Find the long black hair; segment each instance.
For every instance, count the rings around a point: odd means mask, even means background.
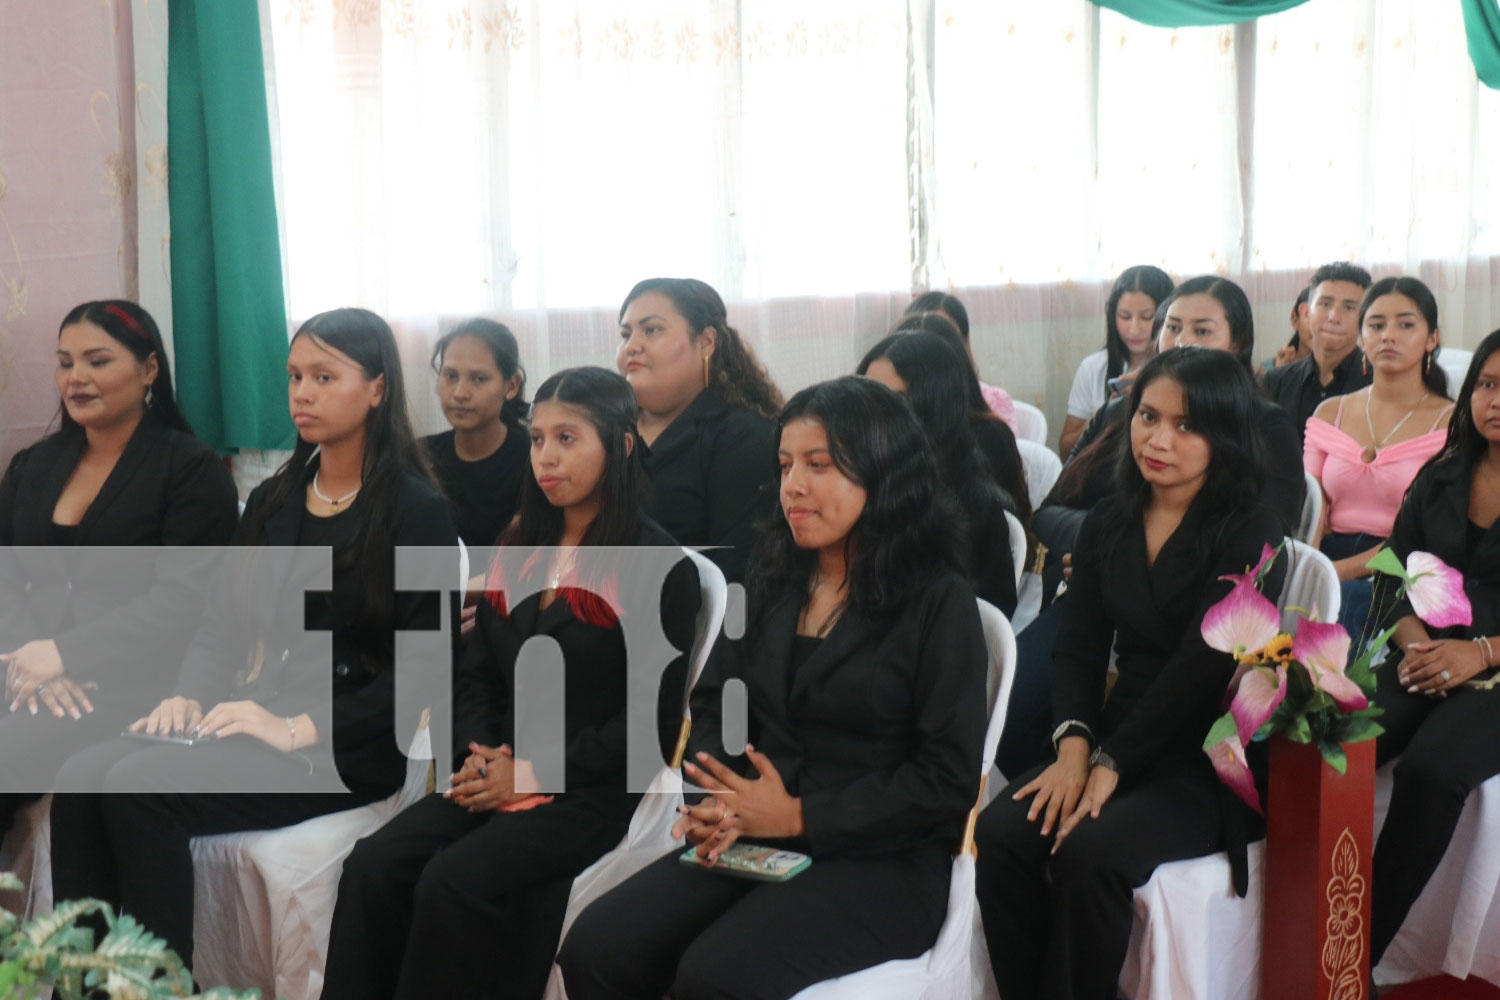
[[[1153,300],[1157,308],[1157,316],[1161,316],[1163,303],[1173,292],[1173,281],[1165,271],[1152,265],[1136,265],[1126,269],[1115,280],[1105,305],[1106,325],[1105,347],[1107,355],[1106,381],[1123,373],[1129,358],[1129,352],[1117,327],[1116,314],[1120,301],[1125,294],[1135,292],[1144,294]]]
[[[143,364],[154,355],[159,373],[150,388],[150,403],[145,408],[143,418],[192,435],[192,428],[176,404],[169,358],[157,324],[148,312],[136,303],[119,299],[84,302],[70,310],[59,325],[59,336],[64,328],[80,322],[87,322],[99,327],[128,350],[137,363]],[[59,413],[62,430],[77,431],[80,425],[68,414],[65,404],[60,403]]]
[[[727,405],[750,410],[768,419],[774,419],[783,402],[782,395],[750,347],[728,321],[725,303],[717,291],[701,280],[689,278],[650,278],[637,283],[622,302],[618,317],[621,322],[630,303],[643,294],[653,292],[664,295],[689,325],[691,339],[696,340],[708,327],[716,330],[716,341],[709,365],[711,386],[716,389]]]
[[[1388,294],[1400,294],[1415,304],[1431,332],[1438,332],[1438,307],[1435,297],[1426,284],[1416,277],[1402,276],[1380,279],[1369,286],[1360,305],[1357,327],[1362,340],[1364,319],[1376,299]],[[1426,352],[1421,363],[1422,379],[1425,388],[1435,395],[1448,398],[1448,382],[1446,372],[1437,361],[1442,348],[1440,343],[1430,352]]]
[[[966,340],[956,322],[943,312],[931,310],[919,312],[908,312],[891,331],[890,336],[919,333],[933,334],[944,340],[957,355],[963,359],[968,370],[963,379],[962,390],[967,407],[973,413],[991,414],[992,412],[984,398],[978,377],[972,366],[967,351]]]
[[[952,294],[935,290],[930,290],[915,297],[906,310],[905,315],[912,316],[930,312],[938,312],[950,320],[966,343],[970,337],[970,321],[967,310],[962,301]]]
[[[943,504],[935,457],[919,422],[901,396],[868,378],[848,376],[810,386],[793,396],[778,416],[775,449],[768,457],[780,477],[779,449],[782,432],[791,421],[813,420],[825,430],[832,462],[843,475],[867,491],[865,506],[846,539],[847,591],[844,607],[872,621],[888,620],[891,612],[938,577],[962,567],[950,505]],[[768,607],[789,593],[804,603],[818,553],[798,548],[780,511],[764,525],[750,564],[749,633],[754,636]]]
[[[433,369],[441,374],[442,358],[449,345],[461,337],[471,337],[481,342],[490,352],[503,380],[507,382],[519,375],[519,385],[516,395],[503,401],[499,419],[511,429],[521,429],[530,409],[525,397],[526,373],[520,361],[518,342],[511,330],[502,323],[483,317],[475,317],[461,322],[436,342],[430,362]]]
[[[905,398],[925,430],[936,458],[940,480],[953,490],[969,517],[994,511],[996,504],[1014,512],[1015,502],[1001,486],[972,433],[964,397],[965,375],[973,376],[965,358],[956,355],[951,345],[938,335],[925,332],[891,334],[871,348],[860,361],[855,373],[865,376],[874,360],[885,359],[894,367],[907,387]]]
[[[379,636],[388,633],[394,602],[394,552],[391,544],[395,503],[404,478],[412,475],[436,486],[427,459],[412,430],[399,355],[393,332],[384,319],[367,309],[347,307],[316,314],[301,325],[291,343],[303,337],[346,356],[359,365],[366,379],[385,378],[381,402],[367,413],[360,493],[356,507],[364,512],[352,542],[333,553],[334,571],[357,564],[363,570],[363,586],[355,627]],[[290,457],[266,483],[266,500],[247,512],[244,533],[245,545],[265,545],[265,525],[269,515],[287,503],[303,503],[301,491],[317,446],[299,437]],[[384,669],[389,663],[366,663],[367,669]]]
[[[1242,287],[1230,279],[1215,275],[1202,275],[1187,280],[1178,285],[1161,305],[1157,313],[1164,319],[1174,301],[1190,295],[1207,294],[1219,303],[1225,314],[1232,346],[1231,352],[1248,374],[1253,375],[1253,358],[1255,334],[1253,314],[1249,300]]]
[[[1444,448],[1428,462],[1428,466],[1457,462],[1471,469],[1489,449],[1490,443],[1480,432],[1474,420],[1472,398],[1483,366],[1496,351],[1500,351],[1500,328],[1485,336],[1474,350],[1472,359],[1454,403]]]
[[[598,513],[584,533],[580,545],[621,546],[636,544],[641,522],[641,497],[644,475],[636,433],[637,402],[627,380],[618,374],[596,366],[569,368],[551,376],[537,390],[532,406],[553,401],[570,405],[582,412],[597,432],[605,450],[604,472],[599,486],[600,504]],[[516,516],[498,541],[501,546],[554,546],[560,543],[564,527],[563,510],[550,502],[530,472],[523,478]]]
[[[1267,460],[1256,429],[1257,392],[1249,372],[1234,356],[1221,351],[1179,346],[1155,356],[1143,369],[1133,384],[1126,409],[1132,422],[1140,406],[1144,391],[1158,379],[1166,378],[1178,383],[1184,396],[1186,416],[1195,431],[1206,439],[1211,449],[1206,477],[1194,503],[1202,504],[1208,512],[1205,531],[1218,533],[1257,504],[1267,476]],[[1139,524],[1152,492],[1136,461],[1132,448],[1127,445],[1120,452],[1117,468],[1118,495],[1123,499],[1124,524]]]

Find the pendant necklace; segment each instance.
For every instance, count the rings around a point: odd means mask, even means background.
[[[1410,419],[1432,393],[1426,391],[1417,402],[1391,429],[1385,436],[1377,442],[1371,411],[1371,405],[1373,397],[1373,389],[1368,391],[1366,402],[1366,411],[1367,425],[1372,443],[1361,452],[1361,460],[1366,464],[1372,463],[1378,455],[1380,449],[1384,447],[1401,427]]]
[[[316,497],[330,507],[333,513],[337,513],[342,505],[352,500],[360,490],[361,486],[357,486],[352,490],[339,498],[332,498],[324,494],[319,487],[319,471],[312,482],[312,489]]]

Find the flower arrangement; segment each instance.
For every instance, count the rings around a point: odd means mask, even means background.
[[[1220,777],[1243,801],[1260,813],[1262,808],[1246,756],[1248,745],[1278,733],[1293,741],[1316,745],[1326,761],[1342,775],[1348,762],[1341,744],[1373,739],[1384,731],[1376,719],[1383,710],[1371,703],[1376,684],[1372,663],[1394,631],[1394,625],[1371,639],[1346,671],[1352,638],[1342,626],[1313,620],[1300,609],[1292,632],[1282,632],[1279,609],[1259,591],[1260,583],[1281,551],[1265,545],[1258,565],[1244,573],[1220,578],[1234,583],[1230,594],[1207,611],[1200,630],[1209,647],[1236,656],[1241,666],[1230,686],[1233,695],[1228,711],[1213,724],[1202,746]],[[1429,553],[1411,552],[1404,567],[1393,551],[1384,547],[1366,566],[1401,581],[1397,599],[1404,594],[1421,620],[1436,628],[1471,622],[1471,612],[1460,574]]]
[[[156,1000],[197,996],[190,975],[174,952],[128,915],[116,914],[99,900],[58,902],[51,913],[23,923],[14,913],[0,907],[0,997],[35,998],[45,984],[52,986],[57,999],[72,1000],[103,995],[115,1000]],[[258,990],[240,992],[216,988],[202,995],[203,1000],[252,1000],[261,996]],[[108,929],[96,946],[92,929],[76,926],[78,919],[90,914],[101,914]],[[14,874],[0,871],[0,891],[18,891],[24,887]]]

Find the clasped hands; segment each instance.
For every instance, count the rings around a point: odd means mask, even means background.
[[[1080,736],[1069,736],[1060,741],[1057,760],[1014,794],[1013,799],[1018,801],[1035,794],[1026,818],[1032,823],[1042,816],[1041,835],[1048,836],[1057,825],[1057,834],[1050,853],[1055,854],[1066,837],[1086,818],[1098,818],[1101,810],[1113,794],[1118,784],[1118,773],[1102,764],[1089,766],[1089,742]]]
[[[0,662],[7,664],[6,688],[10,711],[17,711],[23,703],[34,716],[43,704],[57,718],[68,716],[75,720],[94,710],[86,691],[98,689],[93,682],[80,684],[65,676],[63,663],[54,640],[47,639],[30,641],[9,654],[0,654]]]
[[[1406,646],[1405,655],[1397,667],[1400,683],[1410,692],[1446,698],[1448,691],[1463,684],[1486,669],[1483,651],[1477,643],[1460,639],[1409,642]]]
[[[710,866],[741,836],[776,838],[799,836],[805,832],[800,799],[788,793],[779,773],[769,758],[747,745],[746,755],[758,773],[758,778],[743,778],[707,753],[696,753],[697,764],[684,762],[684,769],[691,778],[710,793],[695,805],[679,807],[680,816],[671,830],[673,838],[683,838],[697,849],[700,860]]]
[[[518,785],[531,790],[539,786],[530,761],[515,761],[513,749],[507,744],[493,748],[471,741],[468,745],[470,753],[459,770],[452,775],[449,788],[442,793],[443,797],[472,813],[498,811],[535,793],[531,791],[515,791]]]

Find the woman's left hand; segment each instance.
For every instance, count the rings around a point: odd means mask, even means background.
[[[1444,639],[1409,643],[1405,656],[1398,666],[1398,678],[1408,691],[1433,696],[1446,696],[1446,692],[1464,683],[1484,670],[1483,652],[1478,644],[1467,640]]]
[[[1102,807],[1110,799],[1118,784],[1119,776],[1113,769],[1097,763],[1091,768],[1086,785],[1074,811],[1061,823],[1051,853],[1055,854],[1064,840],[1084,818],[1098,818]]]
[[[0,662],[7,664],[7,691],[11,701],[9,710],[16,711],[21,703],[28,701],[38,688],[59,678],[64,672],[64,666],[55,642],[50,639],[30,641],[9,654],[0,654]]]
[[[736,831],[745,836],[780,838],[798,836],[804,832],[801,800],[789,794],[778,772],[769,758],[747,745],[745,754],[760,775],[755,779],[743,778],[707,753],[697,753],[698,765],[686,761],[684,768],[692,779],[727,805]]]
[[[272,713],[253,701],[221,702],[206,712],[196,730],[203,736],[215,736],[221,738],[239,734],[249,735],[278,750],[288,750],[290,732],[285,719]]]

